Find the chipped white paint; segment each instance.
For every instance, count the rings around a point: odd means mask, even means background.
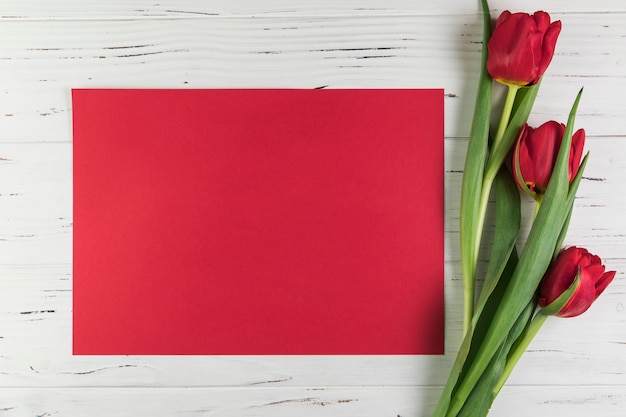
[[[458,255],[458,198],[464,151],[474,97],[480,46],[480,20],[477,1],[426,2],[414,0],[226,1],[66,0],[3,0],[0,9],[0,152],[0,240],[0,416],[175,416],[429,416],[459,344],[461,291]],[[322,87],[443,87],[446,91],[446,356],[436,357],[73,357],[71,353],[71,87],[209,88],[214,87]],[[623,215],[626,204],[626,104],[626,3],[616,1],[492,0],[493,9],[545,9],[563,21],[564,29],[530,121],[538,123],[548,119],[564,120],[578,88],[586,86],[576,125],[587,128],[591,158],[579,193],[567,243],[582,245],[601,255],[610,268],[619,270],[616,281],[586,315],[572,320],[550,320],[527,352],[494,406],[493,416],[525,417],[529,415],[622,416],[626,401],[626,318],[625,314],[626,226]]]

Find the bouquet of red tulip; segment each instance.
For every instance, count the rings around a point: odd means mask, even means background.
[[[579,247],[562,248],[572,212],[574,200],[588,157],[583,155],[585,130],[574,131],[574,121],[582,90],[575,99],[566,124],[550,121],[534,129],[526,124],[544,73],[552,59],[561,26],[561,21],[551,22],[548,13],[540,11],[533,14],[502,12],[492,32],[487,0],[481,0],[484,15],[482,68],[463,177],[460,216],[460,243],[464,290],[464,339],[433,417],[486,416],[493,402],[521,356],[548,316],[573,317],[585,312],[615,277],[615,271],[606,272],[600,258]],[[495,195],[495,225],[492,248],[480,293],[476,301],[475,286],[480,245],[490,195]],[[533,224],[523,246],[519,237],[521,218],[520,191],[535,200]],[[508,88],[497,129],[490,135],[493,79]]]

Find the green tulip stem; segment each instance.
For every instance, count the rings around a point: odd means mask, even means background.
[[[489,197],[497,170],[487,170],[483,178],[476,221],[477,225],[473,239],[473,249],[471,266],[476,267],[478,260],[480,246]],[[492,149],[495,149],[502,138],[509,123],[516,96],[520,88],[518,85],[508,85],[507,96],[504,105],[498,129],[493,141]],[[474,292],[473,288],[465,288],[464,294],[465,296],[464,304],[465,308],[464,317],[464,327],[466,332],[469,328],[473,314]],[[475,275],[475,269],[471,272]],[[472,285],[475,279],[471,279]]]
[[[475,264],[470,267],[470,272],[464,274],[464,289],[463,296],[464,294],[463,307],[463,335],[466,335],[471,329],[471,325],[474,314],[475,290]]]
[[[497,353],[529,301],[534,297],[541,280],[553,259],[555,248],[562,238],[562,229],[571,210],[570,199],[574,196],[569,192],[568,179],[568,161],[574,123],[581,93],[579,93],[572,107],[550,180],[546,189],[540,209],[533,223],[521,253],[517,264],[491,317],[490,323],[470,360],[466,364],[458,381],[448,407],[447,416],[452,417],[457,416],[481,377]]]
[[[473,255],[474,265],[477,265],[478,259],[480,244],[487,208],[489,198],[492,186],[496,176],[489,172],[486,172],[483,179],[479,204],[479,209],[478,213],[476,234],[474,237],[474,253]]]
[[[494,138],[492,149],[497,147],[498,144],[502,138],[510,120],[511,114],[517,93],[521,87],[518,85],[507,85],[508,87],[507,94],[504,105],[502,113],[496,134]]]
[[[496,397],[512,372],[515,366],[520,359],[527,348],[542,326],[550,315],[541,310],[540,310],[530,322],[520,337],[511,348],[502,374],[499,380],[493,389],[493,398]]]

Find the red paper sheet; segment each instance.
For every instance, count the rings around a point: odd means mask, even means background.
[[[273,89],[163,90],[81,90],[73,90],[74,176],[73,353],[80,354],[443,354],[443,92],[439,90],[305,90]]]

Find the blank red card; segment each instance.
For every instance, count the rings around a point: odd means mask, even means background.
[[[238,354],[250,355],[335,354],[443,354],[443,90],[326,90],[272,89],[162,90],[78,90],[73,91],[74,165],[73,354]]]

